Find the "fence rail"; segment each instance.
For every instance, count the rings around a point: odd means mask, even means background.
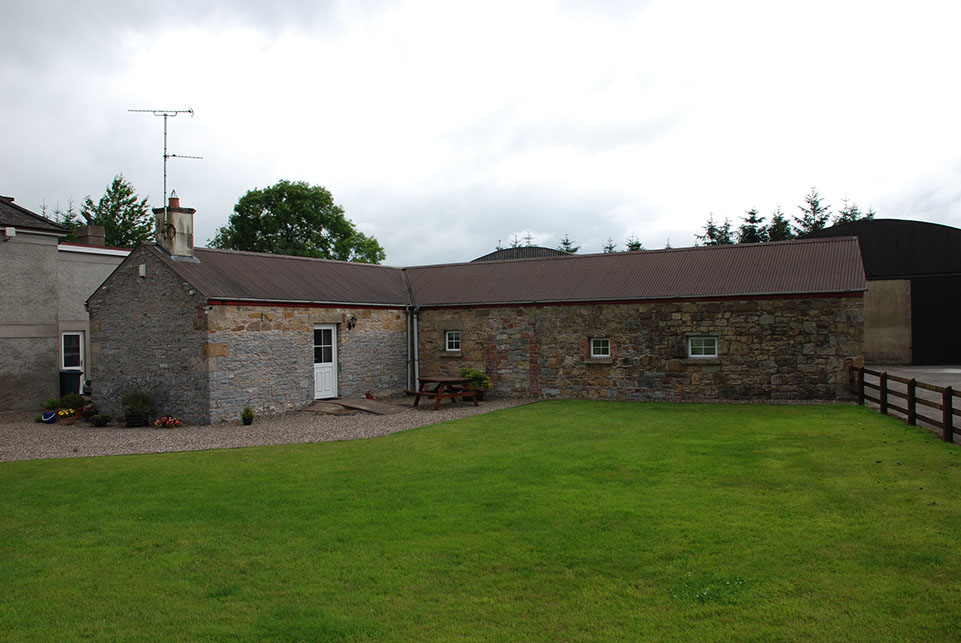
[[[878,404],[881,413],[886,415],[893,411],[903,414],[908,425],[917,425],[919,420],[941,429],[941,439],[947,442],[953,442],[956,433],[961,433],[961,424],[954,417],[961,417],[961,403],[955,405],[954,397],[961,398],[961,391],[954,391],[951,386],[941,387],[919,381],[861,367],[853,370],[855,376],[852,380],[852,392],[856,392],[859,406],[868,401]],[[941,418],[929,417],[918,412],[918,405],[941,411]],[[917,389],[940,394],[940,402],[918,396]],[[906,392],[890,388],[890,382],[906,385]],[[904,406],[891,403],[891,397],[906,401]],[[868,376],[877,378],[877,383],[865,381]],[[867,390],[879,392],[877,397],[868,394]]]

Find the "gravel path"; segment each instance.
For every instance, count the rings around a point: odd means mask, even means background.
[[[404,412],[379,416],[362,412],[339,416],[305,412],[294,412],[278,416],[258,417],[250,427],[235,423],[182,427],[178,429],[128,428],[115,421],[105,428],[95,428],[83,422],[68,426],[34,423],[34,412],[7,412],[0,414],[0,461],[188,451],[256,446],[350,440],[381,436],[414,428],[526,404],[534,400],[519,398],[487,400],[476,407],[470,404],[445,404],[436,412],[431,404],[414,408],[409,397],[381,400],[405,407]]]

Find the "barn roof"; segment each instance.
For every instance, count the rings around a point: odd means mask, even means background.
[[[388,306],[393,305],[405,306],[410,302],[402,270],[380,265],[248,252],[202,248],[194,248],[195,261],[185,261],[173,258],[158,246],[150,245],[151,250],[184,279],[209,298],[214,299],[271,302],[347,303]]]
[[[838,224],[811,234],[809,238],[820,238],[854,236],[858,237],[867,278],[872,279],[961,274],[961,229],[929,222],[894,219],[874,219]]]
[[[300,302],[387,306],[453,306],[788,295],[861,292],[867,288],[856,238],[831,238],[815,240],[550,257],[397,268],[369,264],[201,248],[194,249],[196,261],[177,260],[155,245],[146,246],[190,284],[212,300]]]
[[[837,293],[864,291],[866,284],[856,238],[832,239],[718,246],[551,257],[537,259],[428,266],[405,269],[416,304],[432,306],[666,299]]]
[[[65,237],[69,231],[66,227],[56,223],[15,203],[13,197],[0,196],[0,226],[10,226],[38,231],[55,233]]]

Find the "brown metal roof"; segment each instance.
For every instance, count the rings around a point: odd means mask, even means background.
[[[15,203],[12,197],[0,196],[0,225],[54,233],[65,237],[70,230],[65,226],[58,224]]]
[[[547,302],[635,300],[858,292],[867,288],[856,237],[830,239],[612,253],[418,267],[405,269],[415,303],[424,306],[472,305]]]
[[[154,253],[196,289],[211,299],[270,302],[350,303],[360,305],[406,306],[409,302],[409,295],[401,269],[369,264],[247,252],[198,248],[194,250],[196,261],[175,259],[157,246],[149,246]]]
[[[403,269],[369,264],[202,248],[194,249],[196,261],[174,258],[153,244],[147,247],[185,280],[210,299],[267,302],[299,302],[391,306],[448,306],[722,297],[860,292],[867,288],[856,237],[812,240],[583,255],[575,255],[415,267]]]

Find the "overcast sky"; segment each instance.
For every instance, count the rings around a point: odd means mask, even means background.
[[[380,241],[392,266],[471,260],[529,230],[535,244],[557,246],[565,231],[583,252],[598,252],[610,236],[620,247],[633,234],[648,248],[691,246],[709,214],[736,222],[752,206],[768,216],[778,205],[791,216],[813,185],[837,209],[845,196],[887,218],[908,218],[961,226],[961,2],[728,1],[522,1],[237,2],[3,1],[4,38],[0,40],[1,192],[33,211],[101,195],[115,174],[122,172],[155,207],[162,205],[162,119],[129,108],[195,109],[195,116],[181,115],[169,120],[169,153],[203,156],[203,160],[173,159],[168,165],[168,188],[176,189],[184,207],[196,207],[195,240],[209,241],[247,189],[270,186],[282,178],[326,186],[358,227]]]

